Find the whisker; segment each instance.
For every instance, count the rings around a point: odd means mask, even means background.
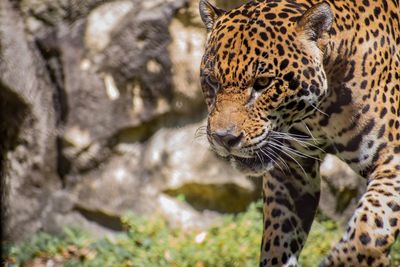
[[[207,128],[207,126],[201,126],[197,128],[195,132],[195,133],[200,132],[204,132],[202,131],[206,132]]]
[[[308,176],[304,169],[297,160],[293,157],[287,152],[284,150],[279,150],[283,153],[292,159],[301,169],[306,177],[308,177]],[[271,144],[271,145],[276,147],[278,150],[279,148],[278,146],[277,148],[275,144]]]
[[[276,132],[274,131],[272,136],[276,135],[275,136],[280,138],[283,139],[295,141],[297,142],[304,147],[309,146],[317,149],[321,151],[322,152],[326,153],[327,152],[315,144],[305,141],[307,140],[311,140],[315,142],[316,144],[317,140],[312,135],[310,131],[310,136],[311,134],[312,138],[299,138],[294,136],[300,136],[298,135],[289,136],[291,135],[288,133]],[[309,130],[308,127],[307,129]]]
[[[278,142],[278,145],[281,145],[281,148],[291,152],[303,158],[309,158],[319,161],[321,161],[321,159],[314,157],[299,151],[295,149],[291,148],[287,146],[283,143],[277,140],[272,141],[274,142]]]
[[[197,128],[194,134],[196,140],[197,139],[207,135],[207,126],[199,126],[201,127]]]
[[[200,139],[201,138],[202,139],[208,135],[205,134],[199,134],[193,137],[196,139]]]
[[[264,168],[264,163],[261,156],[257,153],[259,152],[255,152],[256,156],[257,156],[261,163],[262,168]]]
[[[297,134],[286,132],[281,132],[273,130],[270,130],[270,132],[278,134],[282,134],[298,137],[302,137],[306,138],[308,137],[307,135],[303,135]]]
[[[303,123],[309,134],[311,136],[315,143],[317,143],[315,137],[313,135],[305,122],[303,122]]]
[[[310,104],[314,109],[318,111],[322,114],[328,117],[330,116],[326,113],[322,111],[317,107],[311,104]]]
[[[283,135],[281,136],[274,136],[272,137],[277,137],[277,138],[285,140],[294,141],[304,144],[311,144],[306,141],[296,138],[288,136],[283,136]]]
[[[305,147],[309,146],[317,149],[324,153],[326,153],[326,151],[318,146],[314,144],[307,142],[299,140],[293,140],[301,144],[305,144],[303,146]]]
[[[279,154],[272,150],[272,149],[268,151],[266,149],[264,152],[263,148],[261,151],[265,153],[269,152],[275,156],[277,160],[278,159],[281,163],[282,161],[283,165],[287,168],[286,169],[290,170],[289,166],[287,164],[279,155]],[[285,173],[285,171],[281,168],[279,169],[283,170],[281,171]],[[271,156],[271,160],[274,162],[275,162],[272,158]],[[281,166],[278,163],[276,164],[279,166]]]
[[[308,137],[308,136],[292,134],[288,133],[276,132],[272,132],[271,135],[282,136],[286,136],[302,140],[316,140],[318,139]],[[320,140],[322,140],[321,138]]]
[[[282,170],[283,173],[284,171],[280,165],[266,152],[268,151],[264,151],[262,148],[260,151],[271,160],[274,164],[278,166],[278,168]]]

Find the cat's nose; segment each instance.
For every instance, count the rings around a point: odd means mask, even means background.
[[[243,137],[243,133],[233,133],[229,131],[224,130],[220,130],[218,131],[217,131],[212,135],[215,141],[220,145],[224,147],[229,150],[232,148],[236,147],[241,141]]]

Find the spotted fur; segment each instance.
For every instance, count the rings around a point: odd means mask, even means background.
[[[264,211],[264,229],[262,241],[260,266],[298,266],[298,257],[305,242],[318,205],[320,190],[319,164],[326,153],[336,154],[367,180],[368,187],[352,217],[342,238],[319,266],[390,266],[390,249],[400,230],[400,18],[399,0],[320,1],[314,0],[276,0],[252,1],[236,9],[225,11],[214,6],[205,0],[200,0],[200,13],[208,32],[207,44],[201,66],[201,83],[209,111],[207,133],[210,144],[217,153],[231,161],[237,168],[249,175],[263,175]]]

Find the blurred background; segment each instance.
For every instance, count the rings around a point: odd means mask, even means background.
[[[204,133],[206,110],[198,80],[200,62],[206,34],[198,14],[198,0],[84,0],[1,0],[0,5],[0,165],[2,200],[2,220],[6,240],[12,244],[27,240],[42,231],[55,235],[61,234],[66,226],[81,228],[95,238],[112,237],[124,231],[123,216],[129,212],[137,216],[161,215],[169,227],[184,229],[205,229],[228,214],[235,214],[245,211],[251,203],[261,198],[261,179],[256,177],[244,177],[210,151]],[[328,156],[322,167],[323,177],[321,207],[322,215],[341,222],[348,218],[359,192],[363,191],[363,181],[333,156]],[[219,0],[217,6],[228,9],[238,6],[247,1]]]

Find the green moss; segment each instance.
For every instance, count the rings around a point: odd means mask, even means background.
[[[67,229],[62,236],[56,237],[45,234],[38,234],[29,241],[11,248],[9,258],[18,266],[36,259],[53,259],[61,262],[66,266],[156,266],[177,266],[181,267],[192,266],[200,267],[205,266],[257,266],[262,228],[262,216],[260,212],[261,204],[251,204],[247,212],[236,215],[225,215],[222,223],[204,231],[185,232],[181,230],[172,230],[167,227],[165,220],[158,216],[148,219],[132,216],[126,216],[123,220],[127,230],[124,234],[112,239],[93,240],[80,231]],[[317,266],[322,257],[326,255],[333,243],[339,239],[341,232],[335,222],[319,218],[319,221],[315,221],[300,259],[302,266]],[[392,256],[393,266],[400,266],[400,240],[393,247]]]

